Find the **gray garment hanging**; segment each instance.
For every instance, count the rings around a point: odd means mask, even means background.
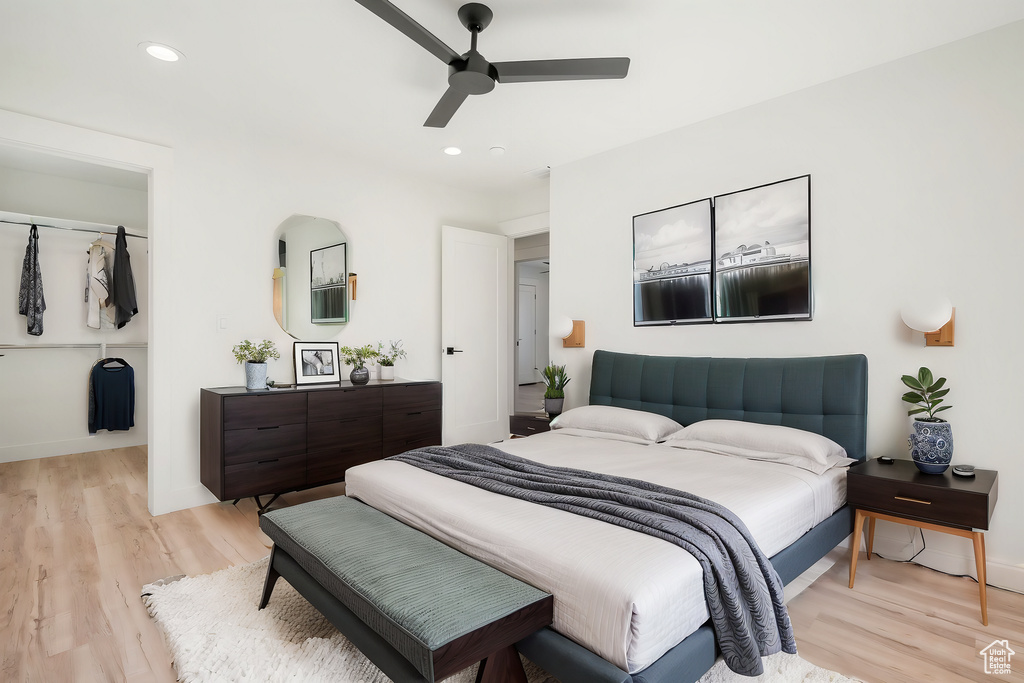
[[[34,223],[30,229],[29,239],[24,259],[19,294],[19,313],[27,317],[27,334],[40,337],[43,333],[43,313],[46,307],[43,291],[42,278],[38,255],[38,228]]]

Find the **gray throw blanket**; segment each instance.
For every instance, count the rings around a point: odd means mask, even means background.
[[[430,447],[411,451],[389,458],[490,491],[590,517],[663,539],[688,551],[701,563],[706,600],[723,658],[732,671],[754,677],[763,673],[761,657],[783,650],[795,654],[796,646],[778,575],[738,516],[713,501],[648,482],[575,469],[554,467],[520,458],[478,443],[447,447]]]

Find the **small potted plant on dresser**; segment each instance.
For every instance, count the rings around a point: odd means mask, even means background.
[[[544,395],[545,410],[552,419],[562,412],[564,399],[564,388],[570,380],[566,373],[565,366],[550,363],[542,372],[546,387]]]
[[[377,349],[377,358],[380,365],[380,371],[379,376],[381,381],[389,381],[394,380],[394,365],[397,360],[406,357],[406,353],[402,347],[402,341],[389,341],[389,346],[385,348],[383,342],[378,342]]]
[[[350,374],[350,380],[352,384],[359,385],[367,384],[369,380],[369,371],[366,367],[367,361],[371,361],[377,357],[377,350],[368,344],[361,347],[352,347],[346,346],[340,347],[339,352],[342,359],[345,363],[353,368]]]
[[[280,355],[272,341],[264,340],[257,344],[246,339],[233,347],[233,353],[238,363],[245,363],[246,377],[246,389],[251,390],[267,389],[267,360],[271,358],[278,359]]]
[[[914,432],[908,437],[912,458],[919,470],[926,473],[941,474],[949,467],[953,452],[953,442],[951,424],[935,414],[950,409],[949,405],[940,406],[950,389],[944,387],[947,378],[941,377],[936,380],[929,368],[921,367],[917,376],[903,375],[902,382],[911,390],[903,395],[902,400],[914,406],[908,412],[908,417],[925,413],[927,417],[915,417],[913,423]]]

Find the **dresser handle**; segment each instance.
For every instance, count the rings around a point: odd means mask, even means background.
[[[277,462],[279,461],[279,457],[274,459],[258,461],[257,462],[258,465],[267,464]]]
[[[912,498],[900,496],[894,496],[894,499],[903,501],[927,505],[932,503],[929,501]]]
[[[257,430],[270,430],[277,429],[280,427],[278,426],[264,426],[262,427],[258,427]]]

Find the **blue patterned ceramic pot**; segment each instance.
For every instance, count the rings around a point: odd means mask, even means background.
[[[953,442],[951,424],[947,422],[930,422],[915,420],[913,423],[914,433],[909,436],[909,441],[912,459],[922,472],[933,474],[942,474],[949,466],[953,452]]]
[[[246,389],[251,390],[267,389],[267,364],[246,361],[245,365],[246,377]]]

